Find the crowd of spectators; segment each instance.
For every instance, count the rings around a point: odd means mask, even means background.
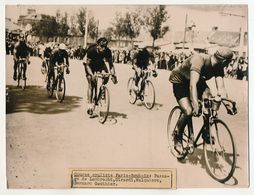
[[[162,69],[170,71],[180,64],[193,53],[181,53],[167,52],[163,52],[159,50],[154,50],[155,61],[155,65],[157,69]],[[241,80],[248,80],[248,59],[241,56],[235,56],[235,57],[226,69],[225,74],[226,77],[233,78]],[[129,64],[133,64],[133,59],[135,54],[139,50],[135,46],[132,50],[124,49],[113,49],[112,51],[113,63]],[[67,51],[71,59],[83,60],[85,55],[86,51],[81,45],[75,46],[67,45]],[[45,48],[46,43],[39,42],[35,43],[29,43],[31,49],[29,54],[32,56],[39,56]],[[7,55],[11,54],[12,56],[15,44],[17,40],[8,38],[6,41],[6,53]],[[52,47],[59,43],[51,42]]]

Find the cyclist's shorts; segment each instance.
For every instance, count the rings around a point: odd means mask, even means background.
[[[104,71],[107,73],[108,73],[108,69],[105,63],[104,62],[98,65],[96,65],[92,64],[88,66],[91,68],[92,72],[92,73]],[[88,77],[89,74],[86,68],[85,69],[86,74]]]
[[[190,91],[189,86],[190,82],[185,82],[183,83],[173,83],[173,88],[174,96],[175,96],[177,101],[178,101],[184,97],[186,97],[190,98]],[[202,100],[202,96],[204,92],[208,87],[209,90],[209,88],[205,81],[204,80],[200,80],[197,84],[198,95],[198,99]]]

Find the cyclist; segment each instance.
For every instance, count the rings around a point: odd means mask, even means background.
[[[48,65],[47,62],[48,60],[48,64],[52,53],[51,45],[48,43],[45,45],[44,51],[43,49],[42,55],[38,56],[42,59],[42,65],[41,69],[44,70],[46,70],[46,65],[47,66],[49,66],[49,63]],[[48,68],[50,67],[47,67]]]
[[[213,55],[203,54],[195,54],[186,59],[186,60],[172,71],[169,80],[173,85],[173,91],[176,99],[184,114],[179,119],[177,125],[177,131],[175,137],[176,147],[176,151],[180,153],[182,148],[182,144],[181,146],[183,132],[188,120],[192,116],[199,116],[199,104],[198,99],[205,98],[211,96],[211,92],[205,81],[215,77],[215,81],[217,90],[217,96],[227,97],[227,93],[225,88],[223,79],[224,75],[224,68],[230,63],[233,56],[233,52],[229,48],[225,47],[219,47]]]
[[[67,65],[66,74],[68,74],[70,73],[69,66],[68,54],[66,50],[66,47],[64,43],[61,43],[58,48],[56,44],[53,50],[50,59],[49,75],[48,78],[48,84],[50,83],[50,78],[53,73],[54,75],[54,68],[56,65],[60,65],[65,64]],[[59,84],[59,91],[61,91],[62,90],[61,85],[62,80],[61,78],[63,77],[60,77]],[[46,86],[48,87],[50,86]]]
[[[92,45],[87,49],[86,58],[86,62],[83,63],[85,68],[86,76],[88,83],[87,97],[88,105],[87,114],[92,115],[93,104],[92,103],[92,92],[95,80],[94,73],[96,72],[100,72],[105,71],[107,74],[109,71],[106,64],[105,65],[105,61],[107,62],[109,66],[110,72],[112,75],[112,80],[115,85],[117,82],[117,78],[115,74],[115,70],[112,59],[112,54],[111,50],[107,47],[109,41],[105,38],[103,37],[98,39],[96,44]],[[103,81],[104,84],[107,84],[109,79],[105,78]]]
[[[153,54],[153,47],[149,46],[146,46],[142,48],[142,46],[139,46],[140,50],[134,55],[134,63],[133,68],[135,71],[135,78],[136,76],[135,82],[135,86],[134,90],[137,92],[139,90],[138,86],[140,79],[143,75],[142,74],[142,70],[146,70],[150,64],[150,63],[153,64],[152,70],[154,78],[155,77],[157,76],[157,72],[155,70],[155,65],[154,67],[155,62],[155,58]]]
[[[25,58],[27,59],[27,63],[26,62],[24,65],[23,79],[25,80],[26,78],[26,73],[27,65],[28,64],[26,63],[30,64],[29,57],[29,52],[30,48],[27,43],[26,43],[24,34],[20,34],[19,38],[19,42],[17,42],[14,48],[13,56],[14,62],[14,70],[13,79],[16,80],[17,78],[17,72],[18,60],[21,58]]]

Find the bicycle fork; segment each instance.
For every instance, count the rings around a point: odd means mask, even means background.
[[[188,131],[189,136],[188,138],[187,145],[186,149],[189,154],[192,154],[194,151],[194,138],[193,125],[192,118],[189,118],[187,122],[188,129],[189,133]]]

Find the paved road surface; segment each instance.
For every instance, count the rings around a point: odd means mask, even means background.
[[[70,61],[71,74],[66,76],[67,89],[65,101],[60,104],[54,99],[48,99],[46,93],[44,79],[40,71],[40,59],[32,56],[27,75],[27,89],[22,91],[16,87],[16,83],[12,79],[12,56],[7,56],[6,82],[10,89],[11,103],[7,106],[6,125],[7,170],[8,184],[10,188],[69,188],[69,168],[177,168],[177,187],[243,187],[248,185],[247,143],[248,139],[247,103],[240,100],[239,105],[239,114],[233,117],[221,112],[221,116],[230,127],[235,138],[238,154],[237,168],[233,178],[226,184],[219,184],[206,173],[202,150],[198,149],[189,159],[181,163],[172,157],[168,149],[166,128],[169,111],[176,103],[172,93],[172,88],[168,81],[169,72],[164,70],[158,70],[159,76],[151,79],[155,86],[156,94],[156,105],[151,111],[146,109],[141,103],[134,105],[128,103],[126,88],[127,80],[133,73],[129,65],[116,64],[116,70],[119,80],[118,85],[109,84],[111,99],[110,116],[107,122],[103,125],[98,122],[97,118],[91,119],[87,116],[85,103],[86,81],[81,61],[75,60]],[[247,91],[247,83],[242,82],[238,85],[243,86],[243,91]],[[201,126],[201,119],[195,119],[194,125]],[[231,80],[227,80],[227,86],[234,87]]]

